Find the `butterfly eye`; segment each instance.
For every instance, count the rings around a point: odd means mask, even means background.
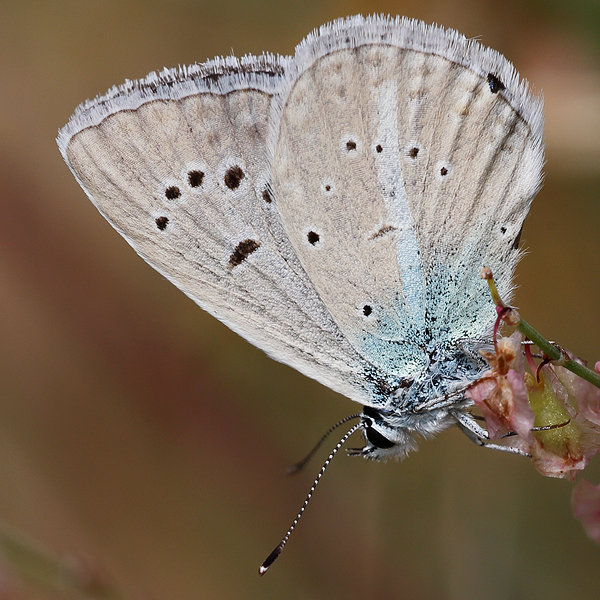
[[[375,447],[383,449],[387,449],[392,447],[396,444],[389,440],[372,427],[367,426],[365,430],[365,435],[368,441]]]

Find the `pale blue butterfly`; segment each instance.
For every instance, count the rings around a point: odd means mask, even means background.
[[[406,456],[420,436],[430,436],[457,422],[472,438],[486,438],[469,411],[464,391],[486,368],[477,351],[490,342],[496,311],[478,275],[483,266],[492,267],[502,296],[509,300],[522,225],[540,184],[543,159],[543,106],[504,57],[455,32],[408,19],[355,16],[325,25],[302,41],[292,58],[271,55],[218,58],[203,64],[151,74],[142,81],[130,81],[79,107],[58,136],[59,149],[84,191],[107,219],[145,260],[205,309],[265,352],[363,405],[359,423],[350,430],[328,460],[354,430],[362,429],[367,445],[353,453],[377,460]],[[291,532],[261,569],[266,570]]]

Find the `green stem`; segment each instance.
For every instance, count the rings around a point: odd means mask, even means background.
[[[598,388],[600,388],[600,375],[594,371],[575,361],[569,358],[558,348],[546,339],[522,318],[516,327],[541,350],[554,361],[560,361],[561,366],[569,370]]]
[[[516,327],[543,352],[554,361],[560,362],[560,365],[587,381],[596,387],[600,389],[600,374],[571,359],[562,351],[558,347],[547,340],[524,320],[518,314],[519,322]],[[481,272],[482,279],[486,280],[493,300],[497,307],[508,307],[501,298],[496,287],[491,269],[484,267]]]

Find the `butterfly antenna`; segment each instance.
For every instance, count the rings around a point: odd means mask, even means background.
[[[336,430],[338,427],[352,419],[360,418],[361,414],[354,414],[344,418],[329,428],[316,444],[302,460],[286,468],[286,473],[289,475],[293,475],[302,470],[332,432]]]
[[[264,575],[281,553],[294,529],[298,523],[311,499],[314,492],[327,467],[339,450],[352,434],[360,428],[360,422],[351,428],[342,438],[331,452],[322,467],[315,479],[300,510],[297,515],[292,524],[281,541],[260,566],[259,571],[260,576]]]

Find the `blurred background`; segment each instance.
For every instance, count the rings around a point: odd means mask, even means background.
[[[571,483],[541,477],[525,459],[478,449],[455,430],[444,432],[401,463],[377,464],[341,456],[333,463],[285,552],[265,578],[257,577],[257,567],[285,533],[327,451],[295,479],[284,476],[285,466],[298,460],[333,422],[357,410],[357,405],[267,357],[200,310],[179,291],[146,265],[92,207],[61,159],[53,138],[78,104],[129,78],[141,78],[152,70],[203,61],[216,55],[270,52],[289,54],[309,31],[327,21],[358,12],[402,14],[451,27],[504,53],[546,98],[547,176],[522,235],[529,252],[518,269],[516,302],[525,318],[549,338],[591,361],[600,360],[600,4],[595,0],[425,0],[415,1],[306,0],[36,1],[2,0],[0,8],[0,537],[14,539],[21,566],[31,562],[18,546],[25,543],[80,575],[82,587],[108,586],[105,597],[190,599],[486,599],[597,599],[600,592],[600,549],[589,540],[570,510]],[[53,590],[17,573],[9,560],[0,558],[0,598],[22,600],[82,597],[65,589]],[[51,581],[52,564],[34,563],[31,572]],[[600,466],[596,460],[586,471],[586,479],[600,484]]]

